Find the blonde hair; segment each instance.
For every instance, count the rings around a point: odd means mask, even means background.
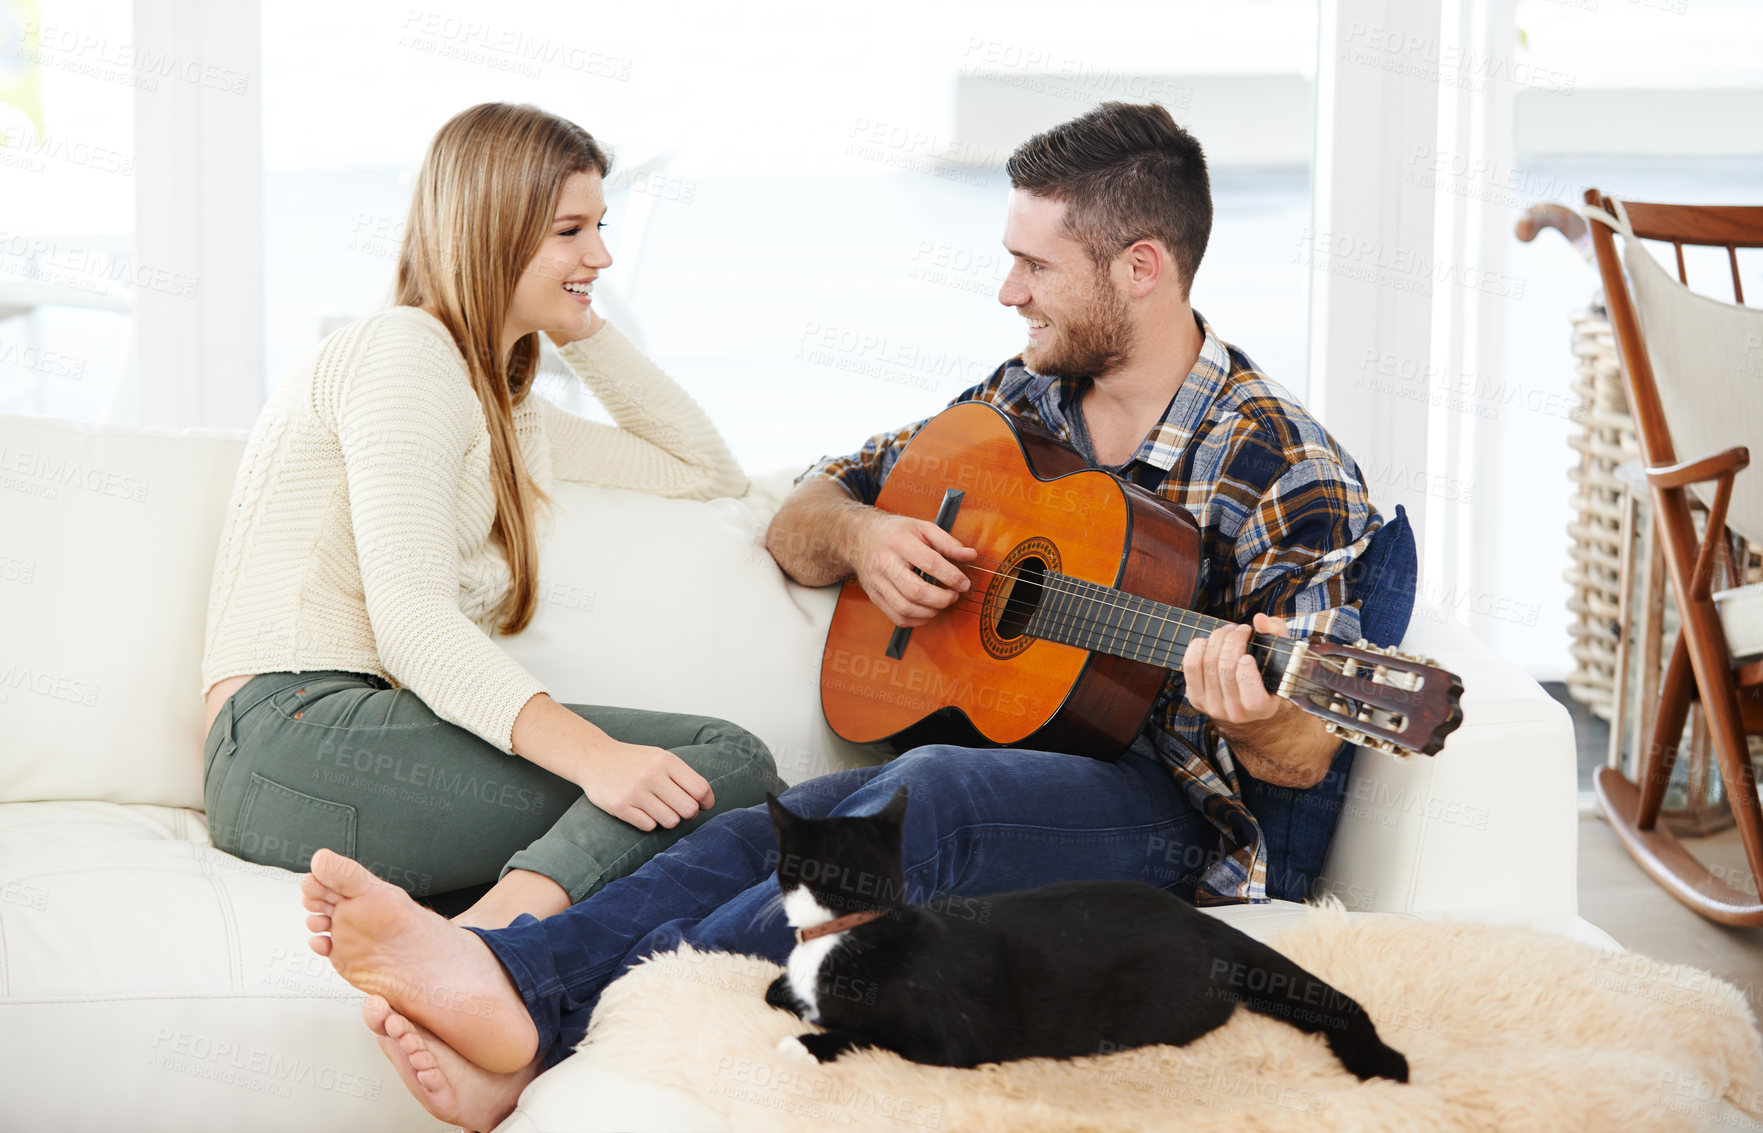
[[[541,348],[536,332],[522,336],[504,360],[500,341],[518,280],[546,238],[564,182],[575,172],[609,173],[611,156],[590,134],[573,123],[527,104],[483,103],[462,112],[440,127],[422,164],[401,243],[393,303],[428,308],[446,326],[461,351],[487,423],[496,514],[490,535],[504,548],[513,584],[499,609],[501,634],[516,634],[528,626],[537,608],[537,558],[533,504],[555,505],[553,499],[528,476],[513,427],[513,410],[530,394]]]

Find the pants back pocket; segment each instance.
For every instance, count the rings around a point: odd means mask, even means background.
[[[351,858],[356,856],[357,811],[353,806],[327,801],[284,786],[253,771],[239,814],[237,831],[232,839],[237,845],[219,847],[247,861],[303,872],[309,871],[312,854],[324,847]]]

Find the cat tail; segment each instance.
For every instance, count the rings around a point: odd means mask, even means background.
[[[1369,1015],[1358,1002],[1263,943],[1244,936],[1232,941],[1233,962],[1221,958],[1214,960],[1212,978],[1214,993],[1234,999],[1251,1011],[1283,1021],[1307,1033],[1320,1034],[1346,1069],[1362,1080],[1378,1076],[1405,1083],[1410,1079],[1406,1058],[1381,1040]]]

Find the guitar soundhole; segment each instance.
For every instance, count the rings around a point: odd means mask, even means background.
[[[1013,641],[1022,636],[1030,619],[1041,602],[1046,565],[1040,557],[1028,557],[1018,564],[1014,582],[1009,591],[996,627],[997,636],[1003,641]]]
[[[980,621],[981,637],[985,649],[995,658],[1008,659],[1018,655],[1037,639],[1029,634],[1028,627],[1044,598],[1046,578],[1049,572],[1057,574],[1062,566],[1057,547],[1045,538],[1035,537],[1018,544],[999,566],[988,586]]]

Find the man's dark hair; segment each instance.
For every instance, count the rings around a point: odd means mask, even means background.
[[[1080,116],[1032,136],[1014,151],[1005,165],[1012,187],[1067,204],[1065,227],[1100,270],[1133,241],[1149,238],[1159,240],[1172,254],[1185,290],[1189,290],[1209,239],[1212,211],[1205,157],[1198,141],[1178,125],[1164,106],[1109,101]]]

